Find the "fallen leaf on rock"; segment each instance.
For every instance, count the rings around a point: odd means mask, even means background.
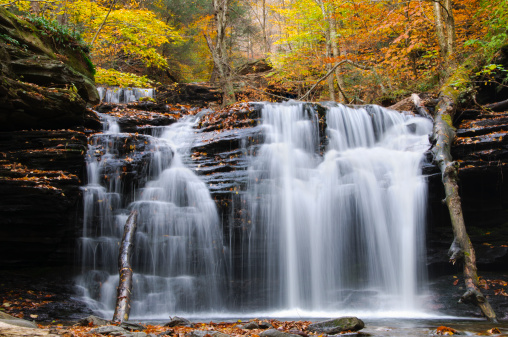
[[[436,329],[436,333],[439,335],[455,335],[458,331],[452,328],[444,326],[441,326]]]

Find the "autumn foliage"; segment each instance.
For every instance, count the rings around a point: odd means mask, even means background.
[[[247,60],[267,57],[274,69],[266,75],[268,86],[290,98],[299,98],[335,64],[343,60],[352,61],[338,68],[333,84],[320,84],[309,96],[310,101],[332,98],[331,91],[342,92],[340,99],[349,103],[357,103],[391,101],[411,92],[431,91],[439,87],[456,65],[472,55],[479,55],[477,64],[488,63],[496,50],[508,41],[508,6],[505,0],[468,0],[454,1],[450,10],[446,8],[446,0],[429,1],[371,0],[346,1],[342,0],[236,0],[230,2],[226,32],[228,55],[232,68]],[[161,0],[154,1],[132,0],[99,1],[81,0],[42,2],[23,0],[18,1],[0,0],[0,4],[20,13],[55,20],[72,31],[81,33],[86,42],[90,44],[92,60],[98,68],[108,69],[140,75],[149,75],[186,82],[214,79],[212,56],[204,36],[213,38],[217,32],[210,0],[196,0],[189,2]],[[438,34],[440,24],[445,31],[453,27],[453,50],[444,50]],[[446,20],[440,23],[435,4],[439,5]],[[261,94],[243,92],[253,90],[245,87],[241,93],[250,97]]]

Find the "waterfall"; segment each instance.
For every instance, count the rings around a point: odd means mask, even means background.
[[[204,183],[191,171],[182,164],[181,158],[188,150],[189,143],[196,117],[191,116],[150,136],[119,133],[118,126],[112,118],[102,115],[106,120],[107,130],[90,138],[87,163],[89,181],[84,190],[84,219],[83,236],[80,241],[82,273],[77,282],[90,307],[106,317],[111,316],[114,309],[118,279],[118,249],[123,232],[123,227],[130,211],[136,210],[138,214],[137,226],[132,263],[134,272],[131,308],[131,317],[167,317],[167,313],[206,312],[222,306],[220,278],[224,267],[220,256],[223,249],[216,207]],[[146,176],[146,185],[137,191],[133,190],[133,184],[125,183],[128,163],[132,163],[136,153],[142,153],[146,156],[135,170]]]
[[[107,103],[129,103],[137,101],[141,98],[155,98],[155,90],[152,88],[131,88],[109,87],[98,87],[97,89],[100,98],[102,102]]]
[[[249,147],[247,181],[239,181],[242,221],[241,230],[230,230],[239,223],[221,223],[214,201],[203,181],[182,163],[191,161],[189,152],[195,137],[193,128],[199,116],[183,117],[178,123],[159,129],[151,135],[136,135],[121,133],[113,119],[104,115],[106,131],[90,136],[88,158],[88,184],[84,189],[84,228],[80,241],[82,272],[77,283],[93,309],[107,316],[113,313],[118,281],[117,255],[125,221],[130,211],[137,210],[139,215],[133,260],[134,284],[131,316],[157,318],[177,314],[190,316],[243,315],[329,316],[340,313],[376,312],[381,315],[405,316],[422,308],[421,298],[425,291],[425,242],[426,182],[420,171],[423,154],[429,147],[428,136],[432,127],[430,121],[374,106],[351,108],[340,105],[326,107],[319,112],[310,104],[292,102],[281,104],[264,104],[262,111],[263,144]]]
[[[293,315],[312,312],[351,312],[355,310],[379,311],[396,310],[400,313],[422,309],[419,300],[425,277],[424,231],[426,204],[426,184],[420,169],[422,154],[429,148],[428,135],[431,130],[431,123],[425,119],[408,117],[397,112],[373,106],[354,109],[343,106],[329,107],[326,114],[326,138],[329,141],[323,158],[318,153],[320,139],[317,114],[308,106],[296,102],[281,105],[267,104],[263,110],[263,124],[266,140],[251,161],[246,199],[249,206],[249,230],[243,242],[244,280],[252,280],[252,285],[245,297],[243,306],[254,305],[257,309],[292,310]]]

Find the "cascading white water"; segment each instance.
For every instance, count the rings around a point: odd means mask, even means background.
[[[230,230],[235,224],[221,224],[230,234],[230,247],[223,247],[223,239],[215,204],[205,184],[181,163],[193,141],[194,117],[160,129],[159,134],[151,136],[122,134],[113,119],[103,116],[109,126],[104,132],[91,137],[88,162],[88,184],[84,190],[84,230],[81,245],[83,270],[78,282],[93,309],[100,311],[107,317],[113,312],[118,281],[117,262],[118,248],[127,216],[133,209],[138,211],[138,228],[133,259],[134,280],[132,316],[165,317],[176,314],[202,316],[228,312],[232,315],[282,315],[327,316],[339,313],[378,312],[382,315],[407,316],[421,308],[419,299],[425,285],[424,246],[424,227],[426,203],[426,184],[421,174],[422,154],[429,148],[428,137],[432,126],[430,121],[374,106],[354,109],[343,106],[326,107],[326,135],[319,135],[319,115],[308,103],[265,104],[261,115],[265,141],[251,156],[246,191],[241,192],[244,220],[241,231]],[[125,167],[131,164],[133,156],[140,165],[131,171],[141,172],[147,183],[138,191],[133,183],[126,185]],[[324,138],[327,144],[322,156]]]
[[[110,128],[103,133],[91,136],[88,160],[88,171],[89,183],[84,189],[84,231],[81,241],[82,273],[77,282],[93,309],[102,313],[106,317],[113,313],[118,282],[117,260],[119,243],[122,237],[124,224],[130,211],[138,211],[135,247],[132,262],[134,272],[131,308],[131,316],[167,317],[167,313],[206,312],[222,306],[220,276],[223,272],[220,255],[223,249],[216,207],[204,183],[192,172],[183,166],[180,160],[180,152],[186,152],[195,116],[164,129],[159,137],[123,134],[119,132],[117,124],[110,118],[106,121]],[[136,147],[150,155],[145,160],[148,164],[144,171],[152,178],[144,188],[128,197],[126,191],[133,187],[124,185],[126,164],[133,162],[131,150]],[[137,143],[133,143],[133,136]]]
[[[253,280],[248,298],[258,297],[258,309],[287,310],[298,308],[300,313],[345,311],[351,313],[352,308],[371,311],[382,310],[408,311],[421,309],[418,299],[425,274],[424,255],[424,229],[426,198],[426,184],[421,174],[420,164],[423,152],[428,149],[428,135],[431,130],[431,122],[421,118],[408,118],[396,112],[373,106],[355,109],[340,106],[329,108],[326,115],[328,146],[323,159],[317,153],[319,142],[317,115],[305,104],[289,103],[282,105],[266,105],[263,110],[263,123],[266,140],[252,160],[247,197],[250,208],[250,226],[243,260],[246,265],[243,278]]]
[[[130,88],[108,87],[97,87],[97,88],[101,101],[105,103],[129,103],[137,101],[141,98],[155,98],[155,90],[152,88]]]

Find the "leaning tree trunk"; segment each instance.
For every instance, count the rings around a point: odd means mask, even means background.
[[[469,303],[477,305],[488,320],[493,322],[497,322],[496,315],[485,296],[480,292],[478,281],[475,253],[473,246],[466,231],[462,210],[458,184],[458,171],[456,163],[453,160],[450,152],[456,133],[452,122],[455,114],[458,95],[457,90],[448,84],[443,87],[440,97],[434,121],[433,137],[435,144],[432,150],[434,155],[434,160],[438,165],[442,174],[442,180],[445,191],[445,202],[448,207],[454,235],[454,240],[449,250],[450,262],[454,263],[461,259],[463,264],[463,273],[466,287],[466,291],[461,297],[458,303]],[[448,83],[455,83],[457,79],[464,80],[467,76],[467,72],[465,67],[456,71],[456,74]]]
[[[117,298],[115,310],[113,318],[113,322],[122,322],[128,320],[130,311],[130,300],[131,296],[133,272],[130,263],[130,258],[132,253],[137,225],[136,224],[137,212],[133,211],[128,218],[124,227],[124,232],[120,248],[118,261],[119,269],[119,285],[117,289]]]

